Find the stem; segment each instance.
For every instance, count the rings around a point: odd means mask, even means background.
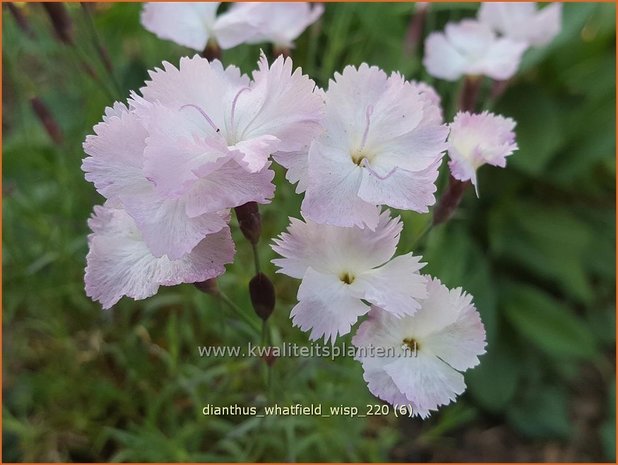
[[[259,254],[257,244],[252,243],[252,247],[254,260],[256,274],[259,274],[261,270],[260,267]]]
[[[459,97],[459,108],[461,111],[474,112],[482,81],[479,76],[466,76],[464,80],[463,88]]]
[[[501,80],[503,81],[494,80],[492,83],[491,91],[486,107],[489,110],[491,110],[495,104],[505,92],[510,84],[510,80]]]
[[[425,22],[427,14],[427,8],[418,9],[417,7],[415,12],[410,20],[404,41],[404,51],[407,56],[412,57],[418,48],[423,35]]]
[[[253,319],[230,299],[226,294],[219,290],[219,298],[229,306],[234,312],[248,323],[256,332],[261,331],[256,321]]]
[[[445,192],[439,202],[433,214],[432,227],[446,222],[451,218],[461,201],[466,188],[471,184],[469,181],[463,182],[457,180],[451,176],[449,176],[449,184]]]
[[[273,379],[272,372],[272,363],[270,359],[271,355],[272,357],[271,349],[272,351],[270,333],[268,324],[268,320],[263,320],[262,327],[262,347],[268,347],[268,358],[263,360],[265,365],[264,374],[264,378],[265,392],[268,403],[272,400],[272,390],[273,386],[272,379]]]

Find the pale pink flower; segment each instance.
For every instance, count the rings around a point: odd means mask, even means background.
[[[542,46],[547,44],[559,34],[561,27],[562,3],[552,3],[538,10],[535,2],[516,2],[512,3],[498,2],[482,2],[478,16],[479,20],[488,25],[504,36],[517,41],[525,42],[533,46]]]
[[[144,5],[141,15],[142,26],[162,39],[170,40],[178,44],[201,52],[205,49],[208,43],[216,44],[223,49],[231,48],[243,43],[257,32],[259,25],[256,21],[249,17],[240,17],[230,12],[217,15],[220,2],[152,2]]]
[[[399,218],[392,219],[387,212],[383,212],[374,231],[355,227],[345,228],[292,219],[288,231],[275,240],[272,248],[283,257],[272,262],[280,268],[278,272],[302,280],[298,293],[299,302],[293,309],[291,314],[294,324],[310,334],[311,339],[335,340],[337,336],[347,334],[358,318],[370,310],[362,300],[378,305],[396,316],[412,314],[419,308],[418,299],[426,296],[425,279],[418,272],[424,265],[419,258],[410,253],[393,258],[402,228]]]
[[[414,415],[426,418],[440,406],[448,404],[465,391],[464,376],[460,373],[479,364],[479,356],[486,352],[485,329],[469,295],[460,288],[449,290],[437,279],[428,279],[428,295],[421,303],[421,308],[412,315],[398,318],[374,305],[367,319],[360,326],[352,341],[357,348],[357,358],[363,365],[364,377],[370,391],[379,398],[394,405],[411,407]]]
[[[485,164],[501,167],[506,167],[506,157],[512,154],[518,148],[515,139],[514,129],[516,124],[513,119],[490,113],[486,111],[480,114],[471,114],[467,112],[460,112],[456,114],[454,119],[450,126],[450,133],[448,139],[449,168],[453,177],[461,181],[470,181],[477,188],[476,169]]]
[[[302,2],[287,3],[283,2],[242,2],[233,4],[229,14],[239,21],[253,22],[259,25],[254,34],[244,42],[253,44],[265,42],[269,42],[280,48],[294,48],[294,42],[303,32],[309,26],[319,19],[325,8],[322,4],[313,4]]]
[[[319,94],[313,94],[314,83],[298,71],[292,73],[292,60],[279,58],[270,67],[263,56],[252,81],[235,67],[224,69],[219,61],[210,61],[197,57],[183,58],[178,69],[168,63],[151,74],[151,80],[141,90],[143,97],[134,94],[130,101],[131,109],[118,104],[95,129],[96,135],[87,137],[84,148],[90,156],[84,160],[83,169],[102,195],[109,199],[117,198],[137,223],[150,249],[155,256],[167,255],[175,260],[189,252],[206,236],[226,226],[219,213],[251,201],[267,203],[274,193],[273,171],[269,169],[269,155],[278,151],[296,153],[304,148],[321,128],[320,124],[323,102]]]
[[[424,212],[434,203],[435,184],[442,155],[446,147],[447,128],[441,124],[441,111],[432,96],[418,85],[407,81],[396,72],[389,77],[380,69],[363,64],[357,69],[349,65],[331,81],[325,96],[326,103],[325,132],[311,144],[307,166],[306,192],[302,207],[304,217],[315,222],[341,226],[377,227],[379,219],[379,205],[387,205],[394,208]]]
[[[224,273],[225,265],[232,262],[235,250],[229,228],[225,227],[216,233],[207,235],[191,252],[176,260],[170,260],[167,256],[155,257],[150,251],[132,217],[123,210],[105,206],[96,206],[88,224],[93,231],[88,237],[89,247],[85,277],[86,292],[89,297],[101,303],[104,309],[111,308],[123,295],[137,300],[144,299],[157,293],[159,286],[169,286],[185,283],[201,282]]]
[[[523,54],[527,47],[527,43],[504,37],[498,38],[488,25],[471,19],[465,19],[458,23],[447,23],[444,32],[433,32],[426,38],[423,63],[429,74],[435,77],[447,80],[454,81],[463,76],[475,76],[484,75],[497,80],[504,80],[513,76],[518,68]]]

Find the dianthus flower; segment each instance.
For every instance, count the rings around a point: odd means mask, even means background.
[[[258,29],[258,24],[249,17],[239,17],[230,11],[217,16],[220,2],[152,2],[144,5],[141,15],[141,23],[148,30],[162,39],[170,40],[180,45],[202,52],[209,43],[215,44],[224,49],[232,48],[242,43],[255,34]]]
[[[524,42],[532,46],[542,46],[547,44],[557,36],[561,28],[562,5],[558,3],[553,3],[539,10],[534,2],[518,2],[514,3],[496,2],[482,2],[478,16],[480,21],[490,26],[496,31],[506,37],[517,41]]]
[[[425,279],[419,272],[424,263],[410,253],[393,258],[403,225],[398,218],[392,219],[386,211],[378,215],[379,221],[374,231],[353,227],[337,227],[292,219],[287,232],[274,241],[273,249],[283,257],[272,262],[280,268],[278,272],[302,280],[298,293],[299,301],[291,313],[294,324],[310,334],[311,339],[335,340],[337,336],[347,334],[358,318],[369,311],[369,307],[363,300],[380,306],[386,311],[398,316],[413,314],[419,307],[418,299],[426,296]]]
[[[252,44],[256,43],[269,42],[279,49],[288,49],[294,47],[294,42],[303,32],[309,26],[319,19],[325,8],[322,4],[313,4],[302,2],[287,3],[283,2],[252,2],[244,3],[240,2],[233,5],[230,10],[230,14],[240,22],[244,21],[248,23],[257,24],[255,31],[245,42]]]
[[[312,143],[307,161],[297,157],[286,160],[275,158],[289,170],[288,177],[292,182],[300,178],[301,188],[307,188],[301,209],[304,217],[315,222],[339,226],[354,226],[376,228],[379,221],[379,205],[387,205],[394,208],[424,212],[434,203],[435,182],[442,155],[446,147],[447,128],[442,123],[441,108],[435,103],[435,97],[417,84],[408,82],[399,73],[388,76],[380,69],[363,64],[358,69],[348,66],[330,82],[328,90],[325,94],[326,114],[323,133]]]
[[[514,129],[516,124],[514,120],[490,113],[486,111],[480,114],[471,114],[467,112],[458,112],[450,126],[450,132],[448,142],[449,167],[454,178],[460,181],[470,181],[477,188],[476,169],[485,164],[501,167],[506,167],[506,157],[512,154],[518,148],[515,139]]]
[[[525,42],[513,40],[506,37],[497,37],[496,33],[485,23],[469,19],[465,19],[458,23],[447,23],[444,32],[433,32],[426,38],[423,63],[429,74],[437,78],[454,81],[463,76],[477,76],[484,75],[497,80],[505,80],[513,76],[518,68],[523,54],[527,47]]]
[[[413,415],[425,418],[440,406],[448,404],[465,391],[465,384],[462,372],[477,365],[479,356],[485,353],[485,329],[473,304],[471,296],[463,292],[460,288],[449,290],[437,279],[428,279],[428,296],[421,303],[421,308],[412,315],[399,318],[375,306],[371,310],[368,317],[360,326],[352,341],[357,349],[357,359],[362,363],[365,379],[371,392],[379,398],[394,405],[411,407]]]

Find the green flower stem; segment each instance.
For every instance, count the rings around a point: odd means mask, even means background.
[[[231,309],[257,332],[261,331],[260,330],[258,323],[245,312],[237,305],[225,294],[221,291],[219,291],[219,297],[223,302],[227,304],[230,309]]]

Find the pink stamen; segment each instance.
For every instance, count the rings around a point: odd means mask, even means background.
[[[181,110],[187,107],[190,107],[196,109],[206,120],[214,130],[219,134],[220,130],[215,124],[212,120],[202,108],[197,105],[193,104],[187,104],[185,105],[184,105],[180,108]]]
[[[366,159],[363,159],[361,163],[363,167],[367,168],[371,174],[372,174],[376,177],[381,180],[385,180],[389,178],[390,176],[394,174],[398,167],[394,167],[389,173],[384,176],[379,175],[370,165],[369,161],[365,158]]]
[[[370,119],[374,109],[373,105],[369,105],[366,110],[366,125],[363,136],[360,148],[360,151],[364,149],[366,143],[371,120]]]

